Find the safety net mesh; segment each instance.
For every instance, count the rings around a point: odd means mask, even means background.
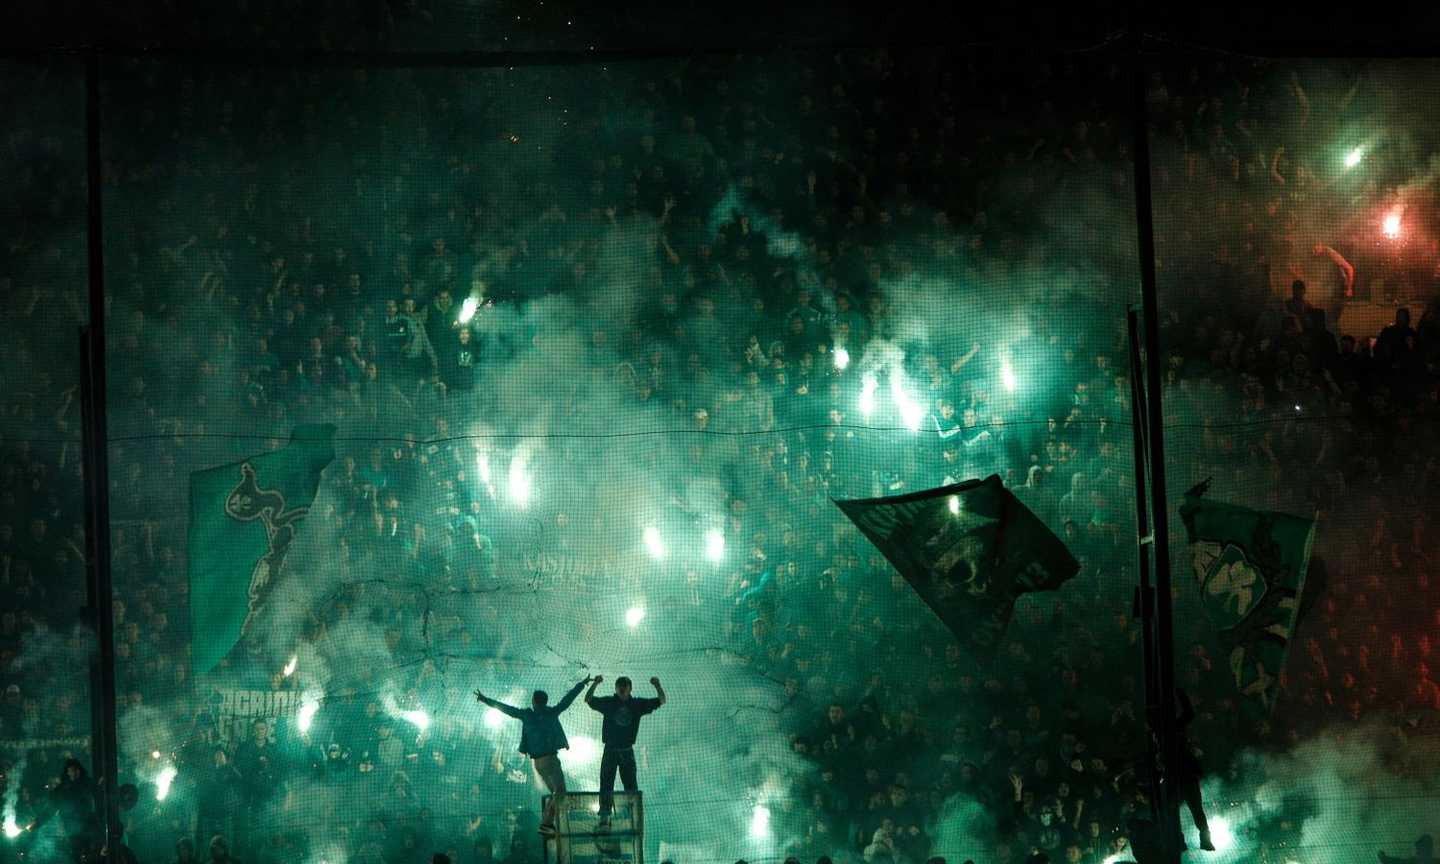
[[[607,733],[600,713],[577,700],[561,717],[567,745],[558,756],[569,790],[600,786],[604,738],[616,758],[639,722],[633,757],[645,799],[644,855],[669,862],[1130,860],[1130,819],[1150,814],[1137,578],[1133,395],[1126,313],[1140,303],[1129,54],[1109,48],[1045,56],[1006,49],[789,51],[546,65],[397,68],[107,58],[101,74],[109,445],[121,783],[126,841],[139,860],[400,864],[445,851],[454,862],[538,862],[544,788],[539,764],[518,751],[537,689],[555,706],[590,675],[633,677],[637,702]],[[1178,680],[1188,714],[1186,775],[1205,797],[1214,861],[1370,861],[1433,826],[1433,632],[1440,618],[1429,581],[1435,354],[1432,140],[1419,110],[1438,85],[1433,64],[1281,63],[1175,49],[1147,57]],[[7,769],[2,856],[61,861],[84,853],[91,779],[62,777],[66,758],[89,762],[77,327],[85,318],[83,92],[80,66],[58,62],[0,69],[8,86],[4,343],[5,673],[0,757]],[[907,495],[993,475],[1053,536],[1003,527],[1014,555],[1062,542],[1076,561],[1071,577],[1012,585],[988,576],[984,509],[966,488],[936,500],[950,524],[924,546],[889,548],[833,502]],[[886,557],[925,555],[964,576],[922,589]],[[531,756],[561,743],[527,724]]]

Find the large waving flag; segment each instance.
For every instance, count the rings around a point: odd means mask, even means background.
[[[315,496],[322,471],[333,459],[334,425],[299,425],[286,448],[190,475],[189,569],[193,671],[203,675],[215,667],[246,633],[283,575],[286,555]]]
[[[1257,720],[1267,717],[1274,706],[1291,636],[1297,623],[1314,534],[1314,520],[1202,500],[1206,483],[1188,493],[1179,511],[1191,545],[1193,573],[1205,608],[1215,626],[1245,712]]]
[[[900,496],[835,502],[867,538],[877,547],[961,642],[977,655],[991,655],[998,646],[1020,595],[1028,591],[1054,590],[1077,573],[1080,566],[1063,543],[1005,487],[997,474],[986,478]]]

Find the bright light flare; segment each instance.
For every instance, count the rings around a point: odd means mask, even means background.
[[[657,527],[653,526],[647,526],[643,531],[643,541],[646,548],[651,557],[658,560],[663,559],[666,555],[666,550],[660,533]]]
[[[753,809],[749,829],[749,834],[752,839],[767,839],[770,835],[770,809],[763,805],[756,805]]]
[[[1008,360],[1002,360],[1000,373],[1002,385],[1007,392],[1014,392],[1017,386],[1017,379],[1013,370]]]
[[[492,475],[488,453],[482,452],[476,453],[476,463],[480,479],[491,499],[496,498],[496,491],[492,481]]]
[[[488,708],[483,715],[483,720],[486,727],[492,729],[499,729],[504,725],[506,717],[504,713],[494,708]]]
[[[1112,854],[1103,859],[1102,864],[1118,864],[1125,861],[1134,861],[1133,856],[1127,852],[1121,852]]]
[[[308,732],[312,725],[314,718],[320,707],[319,700],[308,694],[302,698],[302,704],[297,713],[297,727],[302,734]]]
[[[422,732],[426,730],[430,724],[431,719],[426,711],[418,709],[417,710],[405,711],[401,712],[401,717],[405,720],[418,728]]]
[[[298,665],[298,655],[292,655],[292,656],[283,669],[283,676],[288,678],[294,674]]]
[[[578,735],[568,738],[569,746],[566,761],[573,764],[589,764],[595,761],[599,753],[599,748],[596,741],[590,737],[582,735]]]
[[[161,757],[161,752],[158,750],[153,750],[150,757],[154,760],[159,760]]]
[[[1362,160],[1364,155],[1364,147],[1357,146],[1346,154],[1344,160],[1344,164],[1347,169],[1355,168]]]
[[[961,511],[961,502],[958,496],[953,495],[948,498],[948,509],[951,514],[958,515]]]
[[[519,453],[512,456],[509,468],[507,482],[507,488],[511,499],[522,509],[528,506],[532,490],[532,480],[526,471],[525,460]]]
[[[155,779],[156,787],[156,801],[164,801],[168,797],[173,781],[178,773],[177,769],[173,766],[167,765],[160,772]]]
[[[633,629],[639,626],[646,616],[646,612],[644,608],[639,606],[628,609],[625,615],[625,621],[628,627]]]
[[[458,318],[458,323],[462,325],[467,324],[473,319],[479,306],[479,299],[473,295],[466,298],[463,302]]]
[[[868,418],[874,410],[875,400],[874,396],[878,383],[873,373],[866,373],[863,377],[859,403],[860,410]]]
[[[1400,236],[1402,226],[1400,213],[1396,211],[1386,215],[1382,223],[1382,231],[1387,238],[1396,239]]]
[[[13,839],[17,837],[22,833],[22,829],[17,825],[13,812],[5,814],[3,828],[5,837],[9,839]]]
[[[1229,820],[1218,816],[1210,818],[1209,825],[1211,832],[1211,839],[1217,853],[1225,853],[1235,846],[1235,837]]]
[[[847,368],[850,362],[850,356],[848,351],[842,346],[837,346],[833,352],[833,361],[836,369],[842,371]]]
[[[902,376],[897,370],[890,375],[890,387],[891,395],[901,415],[902,420],[907,428],[911,431],[917,431],[924,416],[924,408],[913,400],[905,390]]]
[[[708,561],[717,562],[723,560],[725,552],[725,540],[723,532],[717,529],[710,529],[705,536],[705,554]]]

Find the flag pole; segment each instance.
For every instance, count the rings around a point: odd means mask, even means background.
[[[1132,119],[1134,143],[1134,182],[1138,248],[1142,294],[1146,412],[1144,431],[1147,454],[1150,507],[1152,518],[1149,546],[1153,555],[1156,599],[1154,621],[1155,657],[1154,692],[1146,700],[1159,706],[1159,712],[1148,720],[1154,724],[1160,748],[1162,776],[1167,782],[1156,790],[1161,815],[1160,830],[1166,861],[1175,864],[1180,861],[1178,793],[1174,787],[1178,776],[1179,759],[1174,672],[1173,618],[1162,400],[1162,375],[1151,175],[1151,160],[1148,130],[1147,86],[1142,35],[1137,20],[1132,30]]]
[[[98,781],[103,841],[113,861],[121,833],[118,817],[118,750],[110,528],[106,401],[104,268],[101,201],[103,178],[100,143],[100,58],[98,50],[91,49],[86,66],[87,251],[89,322],[80,330],[83,446],[85,489],[88,614],[98,645],[91,661],[92,772]]]

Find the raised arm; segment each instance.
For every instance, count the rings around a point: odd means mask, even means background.
[[[951,364],[951,373],[957,373],[979,353],[981,347],[978,342],[974,342],[966,354],[958,358]]]
[[[660,706],[663,705],[667,702],[667,697],[662,687],[658,677],[651,677],[650,682],[656,691],[656,698]]]
[[[1341,270],[1345,280],[1345,297],[1353,296],[1353,287],[1355,275],[1355,270],[1352,264],[1342,255],[1332,247],[1324,244],[1317,244],[1317,250],[1328,257]]]
[[[765,589],[770,581],[770,571],[767,569],[762,572],[756,583],[742,592],[739,598],[741,602],[748,602],[750,598],[757,595]]]
[[[989,429],[983,429],[970,439],[961,439],[966,448],[973,447],[992,437]]]
[[[481,690],[476,689],[475,694],[477,701],[488,706],[496,709],[507,715],[520,720],[522,716],[521,710],[502,702],[490,698],[484,695]]]
[[[594,710],[599,710],[595,702],[595,693],[598,686],[603,680],[603,676],[597,674],[591,681],[590,687],[586,692],[584,698],[585,703]]]
[[[579,696],[580,692],[592,679],[587,677],[573,686],[563,699],[559,702],[555,708],[555,714],[563,713],[574,701]]]

